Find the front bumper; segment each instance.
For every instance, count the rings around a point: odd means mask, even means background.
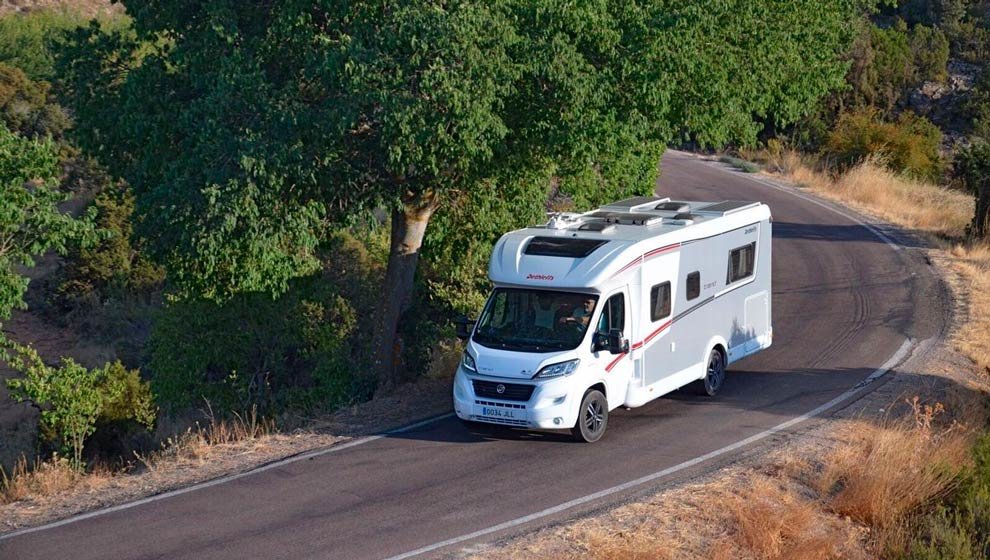
[[[498,378],[468,374],[460,366],[454,378],[453,394],[454,408],[458,417],[464,420],[535,429],[558,429],[571,428],[576,422],[577,408],[570,393],[566,377],[552,380],[536,381]],[[471,379],[478,379],[497,382],[533,384],[536,388],[528,401],[513,401],[479,396],[475,393]]]

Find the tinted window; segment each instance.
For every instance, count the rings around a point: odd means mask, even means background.
[[[696,271],[687,275],[686,284],[686,300],[692,300],[696,298],[700,295],[701,288],[700,272]]]
[[[751,244],[735,249],[730,252],[728,265],[727,284],[752,276],[754,271],[755,255],[755,242]]]
[[[609,298],[606,303],[598,322],[597,332],[607,334],[613,329],[624,330],[624,295],[620,293]]]
[[[669,281],[653,286],[651,290],[651,321],[657,321],[669,316],[671,312],[671,285]]]
[[[598,299],[596,295],[531,289],[517,289],[497,288],[493,292],[480,317],[473,336],[475,342],[491,348],[530,352],[550,352],[575,348],[583,339],[593,315]]]
[[[535,237],[528,242],[523,252],[529,255],[552,256],[576,258],[584,258],[596,249],[607,242],[607,240],[587,239],[568,237]]]

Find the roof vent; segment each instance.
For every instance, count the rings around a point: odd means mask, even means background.
[[[555,237],[539,236],[531,239],[524,248],[523,254],[530,255],[576,258],[584,258],[609,241],[602,239],[587,239],[572,237]]]
[[[658,203],[669,201],[669,198],[663,198],[655,196],[639,196],[625,199],[608,204],[601,209],[619,212],[632,212],[646,210],[650,209]]]
[[[581,224],[577,229],[580,231],[596,232],[605,234],[613,232],[616,227],[612,224],[601,222],[590,222]]]
[[[662,211],[666,211],[678,213],[685,213],[690,211],[690,204],[683,202],[664,202],[655,206],[654,210]]]
[[[676,220],[693,220],[693,216],[690,213],[684,212],[675,215],[674,218]]]

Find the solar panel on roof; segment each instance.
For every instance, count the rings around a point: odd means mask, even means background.
[[[609,241],[605,240],[577,238],[573,237],[534,237],[527,244],[523,252],[528,255],[565,257],[574,258],[584,258]]]

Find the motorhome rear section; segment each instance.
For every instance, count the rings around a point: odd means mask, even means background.
[[[454,409],[461,420],[537,429],[570,429],[577,439],[594,442],[604,434],[609,411],[619,406],[636,407],[691,383],[704,395],[714,396],[721,387],[727,365],[771,346],[771,210],[762,203],[738,201],[701,202],[637,196],[585,213],[555,213],[547,224],[505,233],[495,246],[488,271],[495,287],[477,321],[463,333],[468,341],[454,381]]]

